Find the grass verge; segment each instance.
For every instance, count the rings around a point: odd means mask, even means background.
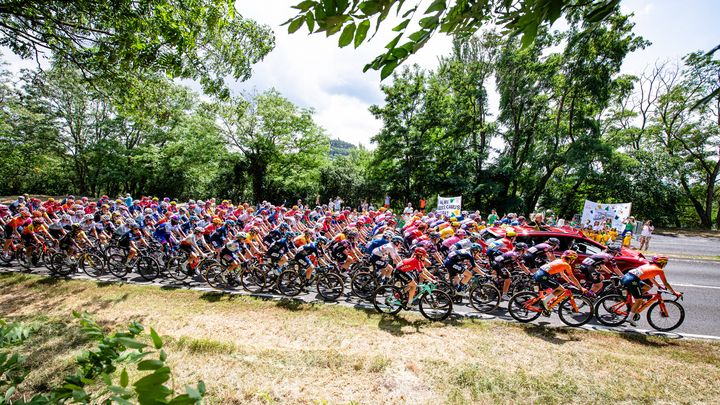
[[[720,344],[702,341],[682,341],[635,335],[622,335],[471,319],[432,324],[413,314],[391,317],[334,305],[299,304],[184,290],[165,290],[156,287],[60,280],[28,275],[4,274],[0,276],[0,306],[4,319],[28,321],[39,329],[21,348],[34,368],[22,388],[27,392],[40,392],[53,385],[86,341],[71,318],[71,310],[88,310],[102,326],[117,327],[134,320],[155,328],[167,342],[177,387],[202,379],[209,385],[209,403],[226,404],[265,403],[495,403],[499,402],[546,403],[570,402],[581,403],[634,402],[713,403],[720,395]]]

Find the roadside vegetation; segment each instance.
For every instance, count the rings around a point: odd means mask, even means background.
[[[713,402],[720,394],[720,344],[696,340],[677,340],[639,335],[624,335],[481,320],[455,320],[444,323],[430,323],[412,314],[388,318],[372,312],[334,305],[308,304],[292,301],[267,301],[253,298],[157,287],[48,278],[23,274],[0,274],[0,303],[5,321],[22,323],[33,328],[31,336],[15,348],[26,356],[30,373],[17,390],[27,394],[44,393],[74,369],[74,359],[81,350],[92,346],[71,311],[88,311],[96,323],[106,330],[123,329],[133,321],[155,328],[164,343],[176,388],[206,381],[208,403],[419,403],[562,402],[571,398],[574,403],[669,401],[679,403]]]

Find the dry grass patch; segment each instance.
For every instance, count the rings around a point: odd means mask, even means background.
[[[210,392],[209,403],[426,403],[569,402],[587,403],[631,401],[650,402],[661,400],[680,403],[715,402],[720,395],[720,345],[702,341],[677,341],[653,337],[612,334],[477,320],[430,323],[411,312],[395,318],[341,306],[304,304],[293,301],[267,301],[254,298],[122,284],[100,284],[84,281],[51,281],[37,276],[0,275],[0,304],[5,318],[22,319],[42,325],[35,347],[27,345],[23,350],[37,355],[30,388],[42,392],[41,380],[63,368],[84,343],[70,317],[70,310],[88,310],[100,324],[110,327],[122,326],[134,319],[154,328],[166,339],[177,386],[203,379]]]

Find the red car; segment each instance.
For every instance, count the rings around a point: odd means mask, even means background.
[[[543,227],[542,231],[529,227],[513,226],[504,229],[499,227],[494,227],[486,229],[483,233],[483,240],[488,241],[495,238],[504,237],[507,230],[514,230],[517,234],[516,242],[522,242],[526,243],[530,246],[547,241],[548,238],[555,237],[560,241],[560,247],[556,250],[560,252],[569,249],[577,251],[579,258],[575,263],[574,267],[578,267],[583,259],[593,254],[602,252],[606,247],[602,244],[588,238],[579,230],[569,227]],[[643,255],[634,250],[623,247],[620,254],[615,258],[619,269],[624,272],[627,270],[635,268],[649,262]]]

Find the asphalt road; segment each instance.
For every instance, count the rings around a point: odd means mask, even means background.
[[[667,235],[653,235],[650,242],[650,251],[657,252],[662,252],[668,254],[677,254],[695,256],[720,256],[720,238],[714,237],[685,236],[683,235],[671,236]],[[633,239],[633,246],[639,246],[639,242]]]
[[[686,313],[684,324],[668,336],[691,335],[714,336],[720,338],[720,261],[709,261],[672,259],[666,268],[669,281],[678,291],[685,293],[682,303]],[[136,274],[129,274],[122,282],[145,284],[179,288],[186,288],[204,291],[214,291],[200,279],[188,280],[180,282],[170,279],[157,280],[153,282],[147,282]],[[502,319],[516,322],[507,314],[505,302],[501,302],[501,306],[491,314],[482,314],[475,312],[470,306],[456,305],[453,310],[457,315],[489,319]],[[372,304],[362,301],[351,295],[347,287],[343,296],[338,304],[359,307],[372,308]],[[644,317],[635,329],[628,325],[612,329],[620,331],[646,332],[651,330]],[[550,318],[540,317],[535,323],[543,325],[563,325],[555,313]],[[310,294],[301,295],[295,298],[308,302],[321,301],[320,297],[312,289]],[[585,327],[589,328],[608,329],[592,321]],[[121,281],[110,275],[100,277],[100,281]],[[262,293],[258,296],[282,299],[282,295]],[[31,273],[49,275],[45,268],[38,268]],[[7,267],[0,270],[4,272],[11,271],[21,271],[21,268]],[[91,279],[83,273],[78,273],[72,278]],[[226,291],[230,293],[247,294],[242,291]]]

